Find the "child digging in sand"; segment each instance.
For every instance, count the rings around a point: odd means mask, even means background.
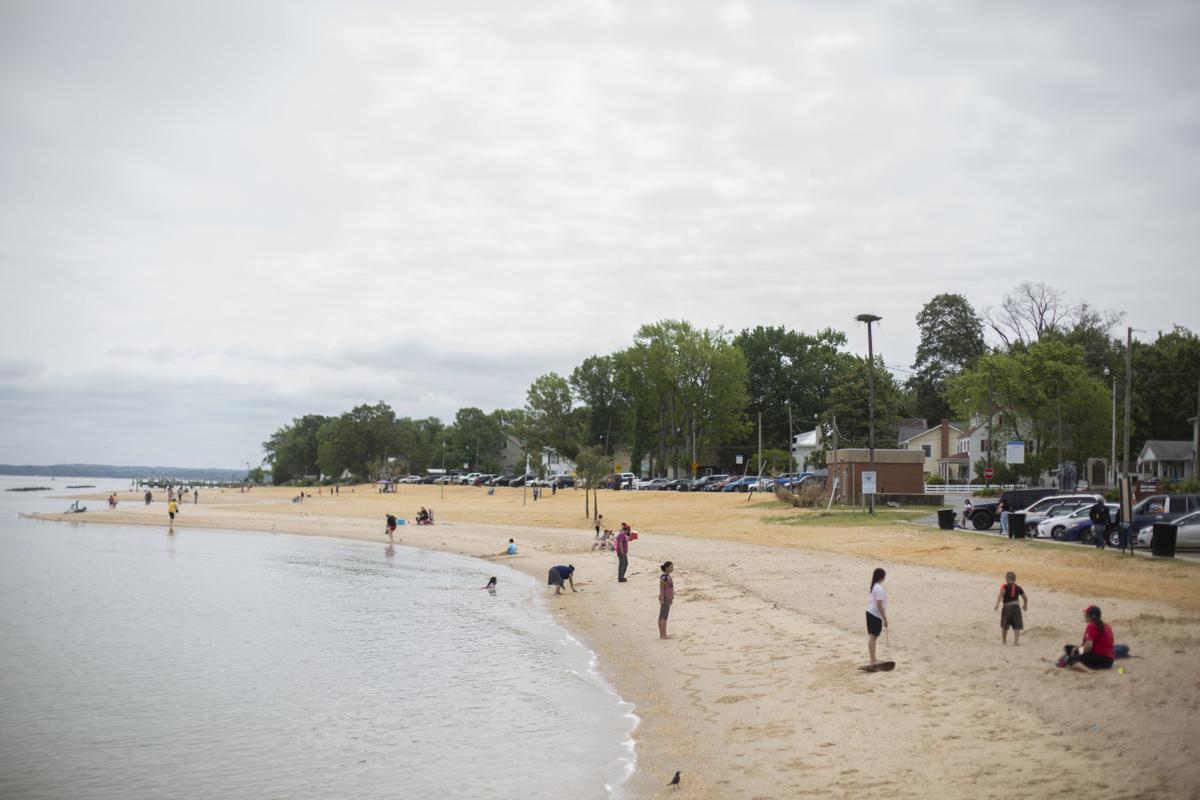
[[[1016,574],[1010,571],[1006,575],[1006,581],[1001,587],[994,608],[998,609],[1003,602],[1003,609],[1001,613],[1002,644],[1006,644],[1008,631],[1011,626],[1014,632],[1014,646],[1019,646],[1019,639],[1023,626],[1022,602],[1026,611],[1028,603],[1026,592],[1016,582]]]

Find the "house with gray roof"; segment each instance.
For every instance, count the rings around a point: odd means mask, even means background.
[[[1139,473],[1159,479],[1174,480],[1185,480],[1194,476],[1196,449],[1192,441],[1146,440],[1137,461],[1137,466]]]

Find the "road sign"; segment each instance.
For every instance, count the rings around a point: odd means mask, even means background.
[[[693,461],[691,465],[691,469],[693,476],[697,473],[699,466],[698,462]]]
[[[862,495],[872,495],[876,493],[876,479],[877,473],[874,471],[864,471],[862,474]]]
[[[1025,445],[1024,441],[1008,441],[1006,445],[1006,463],[1010,465],[1019,464],[1024,464],[1025,449]]]
[[[736,457],[736,464],[741,465],[744,463],[744,456],[741,454],[737,454]]]
[[[984,472],[984,476],[986,480],[990,480],[994,477],[994,472],[992,468],[985,468]]]

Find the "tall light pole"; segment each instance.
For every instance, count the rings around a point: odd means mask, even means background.
[[[873,351],[872,324],[881,320],[880,316],[867,313],[856,315],[856,320],[867,325],[868,341],[868,368],[869,402],[869,468],[870,472],[875,472],[874,457],[874,416],[875,412],[874,397],[874,374]],[[872,494],[869,503],[869,511],[872,515],[875,509],[874,494]]]
[[[1115,486],[1117,482],[1116,446],[1117,434],[1116,376],[1112,375],[1112,385],[1111,402],[1112,406],[1111,419],[1111,438],[1110,469],[1107,476],[1111,486]],[[1106,366],[1103,371],[1107,378],[1110,374],[1110,369]]]
[[[441,498],[444,499],[444,492],[446,473],[445,461],[446,449],[446,442],[443,438],[442,447],[442,475],[439,479],[440,493]]]
[[[1131,354],[1132,350],[1132,327],[1127,327],[1127,336],[1125,388],[1124,431],[1122,476],[1127,477],[1129,473],[1130,426],[1131,406],[1132,364]]]

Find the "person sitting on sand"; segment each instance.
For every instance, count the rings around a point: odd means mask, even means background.
[[[602,532],[597,532],[596,538],[593,544],[592,551],[597,550],[606,551],[613,548],[612,541],[613,534],[611,530],[606,530]]]
[[[873,573],[868,605],[866,615],[868,634],[868,645],[870,664],[877,664],[876,653],[876,643],[879,636],[888,625],[887,616],[887,593],[883,586],[883,582],[886,576],[886,571],[881,568],[876,568]]]
[[[556,586],[556,595],[562,594],[563,585],[565,581],[569,583],[572,592],[576,592],[573,582],[573,574],[575,570],[572,564],[564,566],[555,566],[550,569],[548,575],[548,585],[552,585]]]
[[[512,556],[517,554],[517,546],[515,543],[514,539],[510,538],[506,551],[506,554]]]
[[[421,507],[419,511],[416,516],[416,521],[418,524],[422,524],[426,523],[429,518],[429,513],[425,507]]]
[[[1019,639],[1023,626],[1022,606],[1020,601],[1024,601],[1024,610],[1027,610],[1028,601],[1026,593],[1016,582],[1016,574],[1010,571],[1006,575],[1006,582],[1002,585],[993,610],[997,610],[1003,602],[1003,610],[1001,614],[1002,644],[1006,644],[1008,628],[1014,629],[1014,645],[1019,647]]]
[[[1114,652],[1114,638],[1112,627],[1101,620],[1101,609],[1097,606],[1091,605],[1083,613],[1088,623],[1084,633],[1081,645],[1074,647],[1070,645],[1064,646],[1064,656],[1058,661],[1058,666],[1082,672],[1089,672],[1093,670],[1107,670],[1113,666]]]

